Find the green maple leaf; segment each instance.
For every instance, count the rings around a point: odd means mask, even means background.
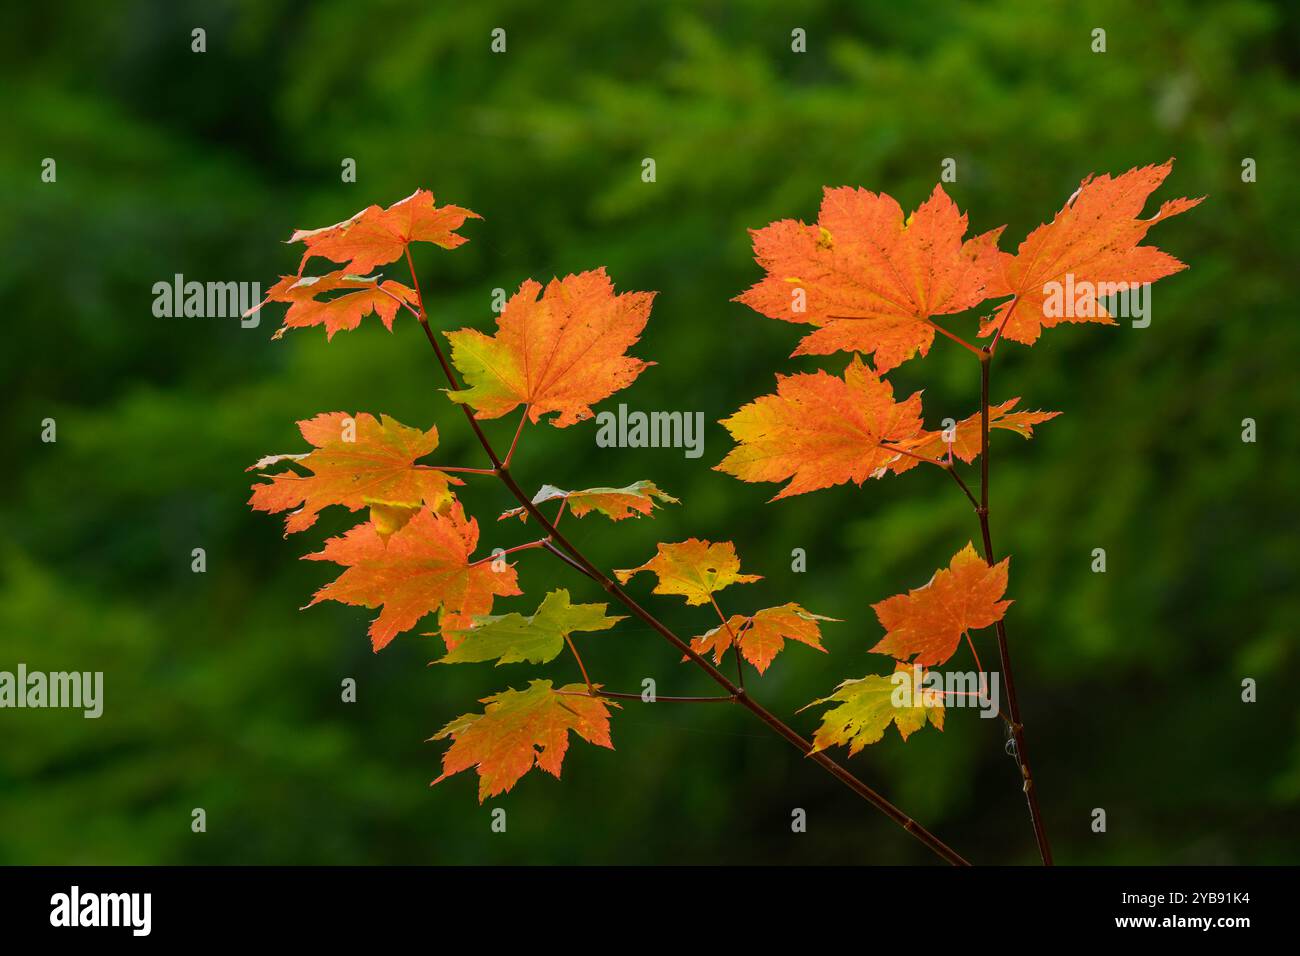
[[[903,688],[908,691],[905,706],[895,706],[893,696],[898,685],[886,675],[871,675],[861,679],[847,680],[840,684],[830,696],[817,700],[806,706],[834,702],[840,705],[826,712],[821,725],[814,735],[814,752],[836,745],[848,745],[850,757],[868,745],[879,741],[891,722],[895,723],[903,740],[924,726],[927,720],[939,729],[943,730],[945,710],[941,700],[928,705],[917,705],[922,685],[918,685],[914,696],[910,686]],[[898,664],[895,670],[911,672],[909,665]]]
[[[608,604],[571,604],[568,590],[560,589],[547,594],[535,614],[528,616],[515,613],[474,617],[472,628],[447,635],[454,646],[438,663],[458,663],[496,660],[498,664],[519,662],[542,663],[552,660],[560,653],[569,634],[579,631],[586,632],[608,630],[625,617],[606,615]]]

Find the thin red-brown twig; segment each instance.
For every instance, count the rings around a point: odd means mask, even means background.
[[[1015,743],[1015,757],[1019,766],[1036,842],[1042,863],[1048,867],[1054,863],[1028,758],[1023,725],[1016,692],[1004,619],[996,622],[997,641],[1009,715],[1008,725]],[[990,372],[992,349],[981,350],[981,487],[980,502],[976,509],[982,536],[985,560],[991,566],[996,562],[991,539],[989,512],[989,454]]]

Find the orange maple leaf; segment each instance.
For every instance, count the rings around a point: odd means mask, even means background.
[[[952,656],[962,636],[969,631],[987,627],[1002,619],[1011,601],[1001,599],[1007,586],[1010,557],[990,567],[977,553],[971,542],[951,560],[949,568],[938,570],[926,585],[874,604],[873,608],[887,634],[871,651],[889,654],[902,661],[909,660],[924,667],[943,664]]]
[[[298,422],[301,433],[314,450],[303,454],[275,455],[261,459],[247,470],[260,470],[285,461],[312,472],[306,476],[291,471],[265,476],[270,480],[254,485],[249,504],[256,510],[274,513],[295,509],[286,519],[286,536],[313,526],[320,511],[331,505],[341,505],[355,511],[368,506],[380,510],[387,521],[393,509],[406,508],[413,512],[421,503],[440,511],[453,497],[449,485],[464,483],[437,470],[413,464],[417,459],[431,453],[439,444],[436,426],[424,431],[408,427],[385,415],[381,421],[368,414],[333,412]],[[379,530],[387,532],[390,526],[386,524]]]
[[[901,454],[880,444],[884,442],[904,443],[917,437],[922,432],[921,399],[919,391],[902,402],[894,402],[892,384],[881,378],[855,355],[842,380],[823,371],[778,377],[778,393],[761,397],[722,421],[738,445],[714,468],[748,482],[791,480],[772,500],[783,498],[852,481],[860,485],[868,478],[904,469]]]
[[[470,387],[447,393],[455,401],[473,406],[479,418],[496,418],[525,403],[530,419],[535,424],[544,413],[559,412],[551,423],[563,428],[592,416],[590,406],[632,383],[650,363],[624,354],[637,341],[649,317],[654,293],[636,292],[617,294],[603,268],[552,280],[544,289],[534,280],[526,280],[497,319],[498,332],[492,337],[470,328],[446,334],[452,344],[452,360]]]
[[[620,582],[626,584],[632,576],[643,571],[649,571],[657,575],[658,581],[652,593],[684,596],[689,605],[699,605],[711,602],[713,594],[734,583],[750,583],[761,580],[761,576],[739,573],[740,562],[732,542],[711,542],[692,538],[683,542],[658,545],[656,555],[642,565],[632,569],[614,570]]]
[[[338,563],[347,568],[339,578],[317,591],[308,607],[326,599],[383,610],[368,629],[376,652],[400,633],[411,629],[425,615],[439,610],[439,626],[450,650],[457,642],[452,633],[470,628],[475,615],[488,615],[492,609],[494,596],[520,595],[515,568],[507,563],[499,572],[492,567],[495,562],[471,564],[469,558],[478,541],[478,523],[466,517],[458,500],[443,515],[424,507],[417,511],[405,525],[385,540],[370,521],[357,526],[344,535],[327,540],[323,549],[305,558]]]
[[[825,653],[826,649],[821,644],[819,622],[838,620],[808,612],[796,603],[788,603],[782,606],[760,610],[751,615],[732,615],[725,623],[692,640],[691,646],[697,653],[705,654],[712,650],[715,663],[720,663],[726,650],[736,644],[744,658],[754,665],[761,675],[784,647],[786,640],[798,641]]]
[[[1016,254],[998,252],[1000,277],[990,285],[989,296],[1013,294],[1017,297],[1001,305],[982,326],[980,336],[990,336],[1001,325],[1003,336],[1030,346],[1037,340],[1042,330],[1064,322],[1090,322],[1115,324],[1098,299],[1097,285],[1108,283],[1147,284],[1186,268],[1184,263],[1155,247],[1138,245],[1152,225],[1197,206],[1204,198],[1180,198],[1164,202],[1154,216],[1146,220],[1137,218],[1151,193],[1163,182],[1172,169],[1172,159],[1161,165],[1136,168],[1118,176],[1087,177],[1051,222],[1039,226],[1021,243]],[[1064,286],[1069,275],[1070,285],[1087,299],[1088,308],[1064,310],[1066,314],[1049,314],[1050,283]]]
[[[590,696],[585,685],[571,684],[554,691],[550,680],[533,680],[525,691],[507,690],[481,700],[486,706],[483,714],[465,714],[450,722],[430,740],[453,739],[452,745],[443,756],[441,775],[430,785],[434,785],[457,773],[475,766],[479,777],[479,802],[510,790],[534,765],[559,779],[570,730],[595,745],[613,749],[609,725],[609,706],[619,706],[603,699]]]
[[[324,325],[329,341],[337,331],[356,329],[363,317],[372,313],[377,314],[390,331],[397,312],[403,302],[414,305],[417,300],[416,292],[408,287],[392,280],[381,281],[379,276],[366,277],[349,274],[346,270],[340,270],[321,276],[284,276],[268,290],[267,297],[254,309],[259,309],[267,302],[290,302],[281,327],[275,332],[273,338],[281,338],[286,329]],[[341,293],[332,298],[320,300],[316,297],[331,292]]]
[[[370,206],[346,220],[328,227],[295,231],[288,242],[304,242],[306,246],[300,266],[300,274],[311,257],[318,256],[346,265],[343,271],[356,275],[365,275],[377,266],[392,262],[401,256],[412,241],[430,242],[446,249],[456,248],[468,240],[455,232],[467,218],[482,218],[476,213],[454,205],[436,206],[432,192],[419,188],[413,194],[385,209],[377,205]]]
[[[946,430],[924,431],[917,438],[898,446],[914,454],[938,460],[946,459],[950,448],[954,457],[968,464],[980,454],[982,442],[981,429],[981,415],[977,412]],[[1010,410],[1020,401],[1018,397],[989,408],[989,429],[1009,430],[1027,439],[1032,438],[1034,426],[1055,418],[1062,413],[1024,410],[1014,412]],[[900,473],[922,463],[917,458],[906,456],[894,469]]]
[[[848,187],[826,188],[816,225],[785,219],[751,232],[756,260],[768,275],[736,299],[768,317],[819,327],[802,340],[793,354],[827,354],[842,350],[874,354],[875,366],[883,373],[917,354],[926,355],[937,331],[931,316],[962,312],[987,298],[986,283],[994,276],[999,228],[963,242],[968,221],[939,185],[932,194],[905,222],[899,203],[887,195]]]

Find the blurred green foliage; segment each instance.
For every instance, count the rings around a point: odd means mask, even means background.
[[[1013,556],[1009,630],[1046,821],[1063,862],[1291,862],[1300,848],[1300,710],[1296,704],[1298,592],[1295,262],[1300,255],[1300,190],[1295,189],[1300,9],[1285,3],[820,2],[624,3],[81,2],[13,8],[2,38],[6,128],[0,144],[0,289],[6,318],[0,668],[104,670],[106,710],[97,722],[68,711],[0,711],[0,863],[930,862],[927,852],[738,709],[628,706],[615,717],[615,753],[574,742],[560,783],[534,772],[506,797],[479,808],[470,773],[428,790],[442,748],[423,739],[485,695],[539,674],[574,680],[573,665],[427,668],[437,639],[408,636],[372,655],[365,610],[329,604],[298,612],[329,569],[294,559],[351,523],[341,514],[286,542],[278,519],[248,512],[245,467],[266,452],[299,450],[294,421],[324,410],[381,411],[443,431],[442,462],[480,460],[413,323],[269,340],[275,318],[247,331],[232,320],[154,318],[151,285],[172,278],[269,282],[298,261],[281,239],[424,187],[484,214],[456,253],[419,249],[421,278],[440,327],[491,326],[490,290],[606,264],[619,287],[660,292],[638,355],[659,363],[618,399],[642,409],[702,410],[710,423],[705,452],[596,449],[593,424],[526,432],[517,472],[524,485],[622,484],[649,477],[684,501],[646,522],[574,521],[575,538],[604,567],[640,564],[659,540],[730,539],[763,582],[724,593],[729,612],[793,600],[845,622],[826,627],[828,657],[795,645],[752,688],[782,715],[881,665],[865,653],[880,635],[868,603],[922,582],[977,530],[965,502],[941,475],[923,473],[766,504],[776,486],[744,485],[711,470],[730,445],[717,420],[773,386],[773,374],[844,362],[787,359],[799,332],[728,301],[758,278],[745,231],[781,217],[814,218],[822,185],[863,185],[916,207],[954,157],[952,193],[978,232],[1007,222],[1006,249],[1055,212],[1084,176],[1178,157],[1163,197],[1209,194],[1203,207],[1153,231],[1151,240],[1193,267],[1156,285],[1151,327],[1062,326],[1033,349],[1000,349],[993,397],[1065,412],[1029,443],[997,435],[993,491],[995,545]],[[1028,817],[998,724],[955,710],[945,731],[887,738],[850,763],[864,778],[977,862],[1032,862]],[[712,691],[653,634],[628,626],[589,644],[591,666],[608,686],[632,688],[653,675],[662,694]],[[977,373],[968,356],[943,342],[892,376],[904,394],[923,385],[929,424],[975,409]],[[526,596],[497,606],[528,611],[550,585],[596,601],[600,593],[539,551],[519,556]],[[519,526],[492,520],[510,502],[495,483],[474,483],[464,491],[489,547],[522,541]],[[653,597],[651,605],[684,634],[710,627],[707,610]],[[489,832],[489,806],[509,808],[508,834]],[[808,833],[790,834],[791,808],[808,810]],[[1240,702],[1243,677],[1259,681],[1259,703]],[[208,833],[190,833],[191,808],[206,808]],[[489,52],[492,28],[507,29],[508,53]],[[358,703],[340,703],[342,678],[358,680]],[[1108,833],[1090,832],[1092,808],[1108,810]],[[57,184],[40,182],[42,158],[57,159]],[[358,183],[340,182],[342,158],[356,158]],[[790,572],[794,547],[808,550],[808,573]],[[190,52],[192,28],[207,29],[207,53]],[[1258,183],[1240,181],[1243,157],[1258,161]],[[1107,549],[1108,573],[1089,572],[1095,547]],[[193,547],[207,549],[207,573],[190,572]],[[57,444],[39,441],[45,417],[57,419]],[[1258,443],[1240,441],[1244,417],[1258,421]],[[807,31],[807,53],[790,52],[793,28]],[[641,182],[642,158],[656,159],[657,182]],[[1095,27],[1107,29],[1107,52],[1090,50]]]

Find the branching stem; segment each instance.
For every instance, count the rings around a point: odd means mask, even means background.
[[[494,449],[468,405],[458,403],[499,478],[519,503],[546,533],[545,543],[540,545],[595,582],[645,624],[658,633],[727,692],[727,696],[718,700],[735,701],[749,710],[774,732],[887,816],[946,862],[955,865],[970,865],[966,859],[857,777],[811,743],[748,695],[663,623],[643,608],[612,579],[601,571],[559,531],[520,487]],[[450,388],[459,391],[458,381],[430,325],[408,247],[406,256],[419,303],[419,320]]]

